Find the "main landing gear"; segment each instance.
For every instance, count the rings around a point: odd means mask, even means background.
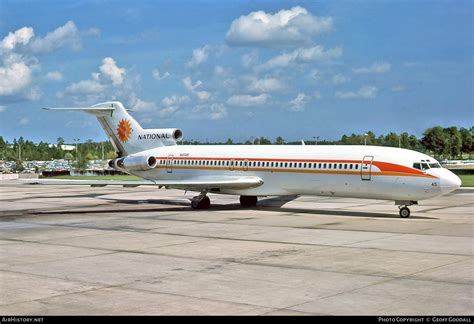
[[[191,201],[191,207],[194,209],[209,209],[210,205],[210,200],[208,196],[207,198],[207,190],[203,190],[199,195],[194,197],[190,199]]]
[[[396,201],[395,204],[398,205],[399,205],[399,216],[402,218],[408,218],[410,215],[410,209],[407,207],[412,205],[416,205],[419,203],[416,201]]]
[[[240,203],[242,207],[247,207],[245,208],[254,207],[257,205],[257,200],[258,200],[256,196],[240,196]]]

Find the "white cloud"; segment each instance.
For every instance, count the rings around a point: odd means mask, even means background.
[[[155,68],[155,69],[152,70],[152,75],[154,79],[159,81],[164,79],[170,76],[170,73],[168,72],[166,72],[162,75],[161,75],[159,70]]]
[[[304,111],[304,107],[308,101],[308,96],[302,93],[299,93],[294,99],[289,102],[290,104],[289,110],[293,111],[298,112]]]
[[[18,124],[21,126],[24,126],[30,124],[30,122],[29,118],[25,117],[23,117],[19,120]]]
[[[232,46],[254,46],[258,47],[275,46],[285,46],[306,43],[310,41],[314,36],[331,30],[333,26],[333,22],[331,17],[320,17],[314,16],[304,8],[297,6],[287,10],[282,10],[274,14],[258,11],[252,12],[245,16],[241,16],[233,21],[226,35],[226,43]]]
[[[258,53],[255,49],[251,52],[243,55],[241,59],[242,66],[245,68],[249,68],[253,66],[257,63],[258,59]]]
[[[229,75],[230,75],[230,70],[219,65],[216,65],[214,69],[214,75],[218,76],[219,77],[225,77]]]
[[[283,89],[283,85],[278,79],[274,78],[267,78],[265,79],[257,79],[252,81],[249,87],[249,91],[256,93],[274,92]]]
[[[234,95],[227,100],[227,104],[234,106],[248,107],[253,106],[260,106],[264,105],[267,101],[269,97],[267,94],[261,94],[259,95],[254,95],[256,96],[248,95]]]
[[[339,92],[341,91],[336,92],[335,96],[338,98],[343,99],[368,99],[375,98],[377,95],[377,91],[378,91],[377,87],[373,86],[364,86],[355,92],[351,91],[352,92]]]
[[[117,67],[116,63],[114,59],[110,57],[107,57],[103,59],[102,64],[100,67],[100,71],[105,75],[110,78],[110,79],[114,85],[119,85],[123,83],[124,77],[126,73],[125,69]]]
[[[341,74],[337,74],[332,77],[332,82],[337,85],[340,84],[342,84],[348,82],[350,79],[347,77]]]
[[[93,80],[82,80],[76,83],[74,83],[68,86],[65,91],[68,94],[97,94],[105,91],[106,87],[106,86],[102,84],[97,80],[91,79]]]
[[[174,106],[183,104],[189,102],[190,100],[188,96],[181,96],[173,95],[168,97],[165,97],[162,101],[162,105],[165,106]]]
[[[406,90],[406,87],[403,85],[395,85],[397,86],[393,86],[391,89],[391,91],[396,92],[401,92]]]
[[[212,103],[214,104],[203,106],[205,105],[199,105],[193,108],[192,110],[193,114],[190,116],[191,118],[202,119],[219,120],[225,118],[227,115],[227,109],[223,104],[217,103]]]
[[[35,55],[42,54],[56,50],[60,48],[69,48],[73,50],[79,50],[81,47],[81,33],[72,21],[68,21],[67,23],[48,33],[43,37],[36,36],[32,27],[23,27],[13,32],[11,32],[0,41],[0,96],[10,96],[10,100],[36,100],[40,98],[42,94],[41,89],[37,86],[39,79],[43,79],[55,81],[60,81],[62,77],[61,73],[53,70],[45,75],[33,72],[41,70],[39,59]],[[91,34],[86,31],[85,35]]]
[[[375,62],[369,67],[364,67],[353,69],[353,72],[357,74],[361,74],[378,73],[385,73],[390,71],[391,67],[390,63],[384,62]]]
[[[30,67],[23,62],[15,62],[10,65],[7,65],[3,67],[0,66],[0,96],[7,96],[16,94],[22,90],[31,83],[31,71]]]
[[[61,81],[63,78],[63,76],[61,72],[57,71],[50,71],[45,75],[45,79],[53,81]]]
[[[132,110],[139,112],[146,112],[155,111],[157,110],[157,106],[152,102],[145,101],[139,98],[136,98],[136,99],[132,106],[131,105]]]
[[[202,46],[204,47],[194,49],[193,52],[191,60],[186,64],[189,67],[195,67],[201,65],[201,64],[206,62],[210,54],[211,46],[209,45]]]
[[[265,63],[257,67],[261,70],[276,68],[282,68],[287,67],[291,65],[298,64],[310,63],[318,61],[325,61],[338,58],[342,55],[342,48],[338,47],[332,48],[325,51],[323,46],[318,45],[313,47],[307,48],[299,48],[289,53],[285,53],[275,57],[269,60]]]
[[[31,50],[35,53],[40,53],[49,52],[56,49],[64,47],[68,47],[73,50],[76,51],[80,50],[82,46],[81,41],[81,36],[80,32],[73,21],[69,21],[64,25],[57,28],[53,31],[48,33],[44,38],[39,37],[35,37],[31,43]]]
[[[197,89],[201,87],[203,83],[202,83],[201,79],[195,82],[197,83],[193,84],[191,79],[189,76],[183,79],[182,80],[183,84],[186,90],[187,90],[199,99],[202,100],[208,100],[210,97],[210,93],[206,91],[202,90],[201,91],[197,90]]]
[[[18,44],[26,45],[34,35],[34,33],[33,28],[29,27],[23,27],[12,33],[11,31],[5,38],[4,36],[4,38],[0,44],[0,47],[5,50],[13,50],[16,46]]]

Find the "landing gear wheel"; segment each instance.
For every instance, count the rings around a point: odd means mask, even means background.
[[[197,200],[198,196],[195,196],[191,202],[191,207],[194,209],[208,209],[210,206],[210,201],[209,197],[205,196],[199,201]]]
[[[250,207],[254,207],[258,204],[257,203],[258,200],[256,196],[240,196],[240,202],[241,206],[246,208]]]
[[[409,208],[405,206],[405,207],[400,208],[399,213],[400,217],[403,218],[408,218],[410,215],[410,210]]]

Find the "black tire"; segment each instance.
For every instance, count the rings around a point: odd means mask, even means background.
[[[199,203],[197,201],[193,200],[191,202],[191,207],[194,209],[199,209]]]
[[[399,216],[402,218],[408,218],[410,215],[410,209],[407,207],[403,207],[401,208],[400,208],[399,212]]]
[[[200,209],[209,209],[210,205],[210,198],[206,196],[199,202],[198,207]]]
[[[257,203],[258,200],[256,196],[240,196],[240,202],[241,206],[245,208],[254,207],[258,204]]]

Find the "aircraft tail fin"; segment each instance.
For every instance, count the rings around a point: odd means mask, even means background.
[[[120,102],[105,102],[89,107],[48,108],[43,109],[51,110],[82,111],[95,116],[104,130],[119,156],[124,156],[161,146],[176,145],[176,141],[182,139],[182,132],[178,129],[143,129],[137,121],[131,116]]]

